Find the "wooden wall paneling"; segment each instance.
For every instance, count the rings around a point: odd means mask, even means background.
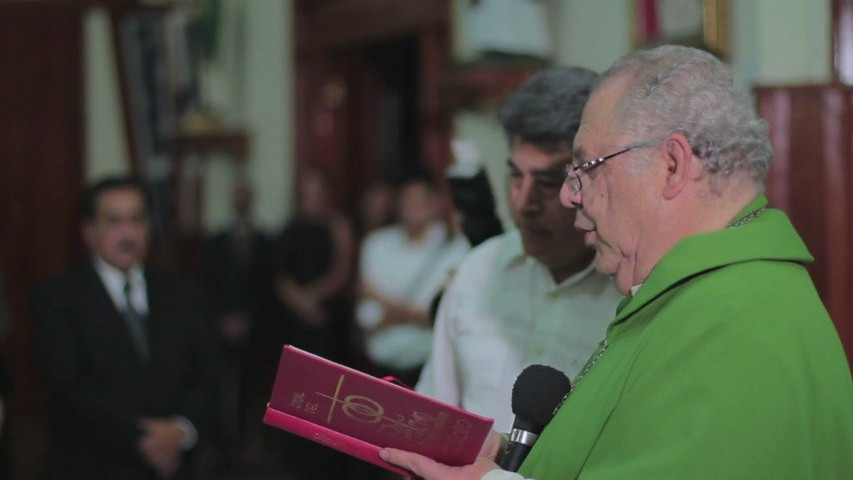
[[[831,0],[832,29],[833,63],[833,81],[849,85],[853,84],[853,0]]]
[[[824,165],[824,176],[822,184],[813,191],[822,193],[825,198],[825,269],[826,281],[824,286],[827,308],[838,317],[839,330],[846,332],[850,323],[851,311],[849,307],[851,300],[850,270],[853,265],[851,261],[851,251],[853,240],[849,235],[849,226],[851,222],[851,204],[848,199],[851,185],[848,181],[849,177],[851,154],[847,140],[850,136],[851,128],[849,101],[850,93],[839,87],[832,87],[821,90],[820,104],[823,114],[821,119],[823,136],[821,144],[824,146],[820,163]]]
[[[448,36],[444,28],[431,28],[422,32],[419,37],[421,80],[420,98],[421,138],[421,155],[432,174],[434,178],[443,178],[445,169],[451,162],[450,142],[451,136],[451,112],[443,109],[440,95],[444,77],[449,61],[449,53]]]
[[[790,195],[787,182],[790,177],[790,169],[791,159],[789,154],[791,135],[788,129],[791,123],[791,105],[790,92],[783,90],[758,89],[758,108],[764,118],[768,121],[772,146],[774,153],[774,160],[766,178],[767,194],[770,204],[784,211],[790,211],[789,199]]]
[[[827,281],[826,236],[826,197],[824,183],[826,167],[824,161],[824,150],[827,146],[823,144],[823,112],[820,92],[815,90],[799,90],[791,99],[792,122],[787,128],[792,140],[789,145],[790,165],[790,176],[787,180],[790,197],[788,201],[789,211],[799,232],[815,258],[815,262],[808,266],[818,290],[826,304],[828,289]]]
[[[339,48],[378,42],[389,38],[418,32],[430,27],[449,24],[449,6],[447,0],[338,0],[318,5],[315,11],[316,21],[315,25],[318,42],[325,48]]]
[[[79,211],[83,173],[82,159],[83,151],[82,15],[80,6],[66,2],[12,2],[0,5],[0,90],[0,220],[0,262],[5,273],[6,293],[15,319],[4,346],[13,386],[8,418],[13,432],[14,461],[18,478],[35,478],[46,438],[45,400],[31,348],[32,336],[29,324],[28,300],[32,289],[48,278],[84,257],[79,230]]]
[[[385,144],[387,133],[380,124],[379,104],[383,93],[379,80],[383,66],[370,63],[377,47],[388,46],[411,36],[418,41],[419,96],[418,103],[419,153],[434,174],[449,163],[450,116],[441,111],[438,99],[439,84],[448,64],[450,5],[446,0],[426,2],[418,0],[341,0],[336,1],[296,1],[297,101],[297,163],[299,170],[313,165],[328,173],[343,208],[355,212],[359,191],[374,179],[396,176],[399,166],[387,164],[391,160]]]
[[[838,85],[823,86],[781,87],[760,87],[756,89],[759,112],[769,121],[775,159],[767,180],[768,196],[773,206],[786,211],[815,258],[815,262],[808,267],[819,293],[835,323],[846,349],[849,361],[853,364],[853,297],[850,293],[853,286],[853,141],[850,134],[853,129],[853,88]]]

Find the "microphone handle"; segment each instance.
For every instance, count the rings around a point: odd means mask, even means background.
[[[507,445],[506,449],[500,461],[500,467],[504,470],[513,472],[517,472],[524,460],[531,450],[532,446],[510,441]]]

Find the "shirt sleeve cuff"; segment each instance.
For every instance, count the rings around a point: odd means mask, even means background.
[[[181,416],[177,416],[172,419],[177,422],[178,427],[182,429],[185,434],[180,446],[183,451],[188,451],[195,447],[198,441],[198,434],[197,430],[191,422],[185,417]]]
[[[516,473],[498,469],[495,469],[485,474],[480,480],[525,480],[524,477]]]

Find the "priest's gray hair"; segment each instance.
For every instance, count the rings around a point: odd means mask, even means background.
[[[666,45],[648,50],[642,50],[624,56],[602,75],[601,84],[612,78],[628,75],[632,79],[614,114],[626,131],[633,132],[639,141],[679,132],[687,138],[694,152],[704,163],[704,170],[708,175],[726,177],[736,171],[747,170],[757,184],[762,185],[772,159],[772,151],[766,121],[757,117],[751,104],[734,86],[730,69],[722,62],[710,53],[690,47]]]

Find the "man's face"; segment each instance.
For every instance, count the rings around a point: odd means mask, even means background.
[[[653,203],[649,197],[651,190],[647,184],[644,175],[632,173],[626,169],[641,154],[638,148],[607,161],[598,167],[581,174],[582,190],[574,194],[567,185],[563,186],[560,196],[563,205],[577,207],[575,227],[584,233],[584,242],[596,250],[596,268],[603,273],[613,276],[617,287],[623,293],[627,293],[637,280],[634,276],[637,251],[641,248],[641,240],[644,230],[648,230],[648,210]],[[613,113],[626,85],[617,79],[600,87],[587,104],[575,142],[572,163],[576,165],[619,151],[634,141],[630,134],[618,134],[614,124]]]
[[[433,191],[430,187],[422,183],[414,182],[403,186],[399,194],[398,213],[401,222],[409,233],[418,234],[420,233],[433,222],[438,219],[440,208],[437,193]]]
[[[84,225],[84,237],[89,248],[107,263],[123,271],[127,271],[135,265],[142,263],[147,252],[149,239],[149,222],[142,194],[133,188],[122,188],[104,191],[97,200],[94,219]]]
[[[568,153],[556,154],[549,154],[530,144],[517,139],[513,144],[509,166],[509,199],[514,220],[521,234],[525,253],[537,260],[553,271],[575,264],[584,255],[588,255],[590,251],[583,245],[583,236],[573,228],[575,213],[573,209],[563,207],[560,203],[559,193],[564,181],[564,169],[569,157]]]

